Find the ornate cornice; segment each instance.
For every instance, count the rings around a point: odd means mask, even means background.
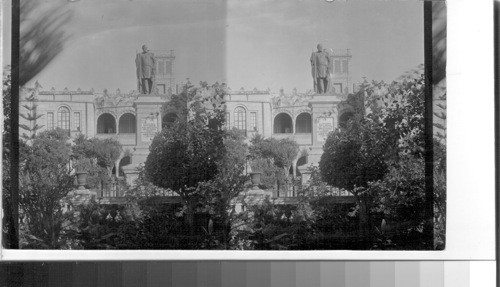
[[[122,94],[119,90],[116,93],[112,94],[105,93],[96,97],[95,102],[97,108],[102,108],[107,107],[111,108],[128,107],[132,107],[134,103],[137,99],[139,95],[135,93]]]
[[[270,95],[270,92],[266,90],[240,90],[238,91],[227,91],[227,94],[230,95]]]
[[[93,91],[39,91],[38,94],[41,95],[92,95],[92,96],[94,95]]]
[[[103,114],[110,114],[116,119],[114,120],[118,119],[116,111],[114,111],[108,108],[100,108],[96,109],[96,118],[97,118]]]

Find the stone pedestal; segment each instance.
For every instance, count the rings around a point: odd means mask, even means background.
[[[76,189],[76,190],[69,192],[67,196],[66,197],[67,201],[71,203],[73,205],[80,205],[89,203],[91,200],[96,198],[97,196],[97,192],[87,189]]]
[[[136,139],[137,144],[136,149],[134,152],[134,162],[145,162],[148,154],[149,154],[149,147],[156,134],[161,131],[161,108],[164,102],[159,96],[153,95],[141,95],[135,102],[137,116],[136,117],[137,122],[136,124],[137,128]]]
[[[236,214],[237,213],[241,213],[239,212],[245,211],[243,207],[244,206],[252,206],[259,205],[263,203],[267,197],[272,198],[273,196],[272,191],[266,190],[249,188],[246,193],[245,195],[241,195],[234,199],[233,202]]]
[[[327,137],[328,133],[332,131],[338,127],[338,111],[337,107],[341,100],[339,96],[334,94],[317,94],[310,100],[309,105],[311,107],[312,113],[313,131],[312,129],[313,137],[313,149],[315,148],[322,147]]]
[[[244,200],[244,201],[247,206],[258,205],[262,204],[265,201],[266,197],[272,198],[272,191],[265,190],[259,189],[249,189]]]
[[[125,175],[127,184],[133,186],[139,175],[138,166],[134,164],[132,164],[122,167],[123,171]]]
[[[252,188],[247,191],[247,197],[261,197],[265,198],[267,196],[272,196],[272,191],[260,189],[258,188],[256,189]]]
[[[311,176],[311,172],[309,168],[309,165],[304,165],[299,167],[298,166],[299,171],[301,174],[301,184],[302,186],[306,186],[307,185],[309,180]]]

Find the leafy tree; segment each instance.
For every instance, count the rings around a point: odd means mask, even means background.
[[[384,140],[379,138],[380,129],[377,125],[369,122],[351,121],[346,129],[337,131],[331,134],[327,139],[324,146],[324,152],[319,163],[319,167],[324,181],[333,186],[346,189],[352,191],[357,187],[365,187],[369,181],[380,179],[385,173],[386,167],[384,154],[388,145]]]
[[[102,205],[94,200],[92,200],[86,204],[77,206],[74,209],[77,219],[74,225],[75,231],[75,237],[78,241],[80,246],[85,249],[128,249],[145,248],[146,240],[144,237],[141,229],[144,219],[137,207],[131,204],[119,205]]]
[[[384,237],[383,243],[389,241],[394,244],[397,244],[397,248],[408,249],[423,249],[425,240],[422,236],[423,224],[425,220],[425,185],[424,162],[423,157],[405,157],[390,166],[388,172],[382,180],[371,182],[366,192],[373,195],[373,200],[372,209],[374,221],[380,224],[383,219],[386,223],[385,230],[380,230],[378,235]]]
[[[35,95],[35,89],[27,89],[28,95],[24,100],[28,103],[21,106],[26,110],[25,114],[21,113],[19,116],[29,122],[26,124],[20,124],[19,127],[24,130],[28,132],[28,134],[23,134],[23,137],[28,141],[33,139],[38,131],[44,126],[37,123],[38,119],[44,115],[37,113],[38,107],[37,103],[38,99]],[[38,83],[35,84],[38,85]]]
[[[298,144],[293,140],[287,138],[278,140],[279,139],[271,138],[264,139],[260,135],[256,135],[251,140],[251,145],[249,149],[252,162],[252,169],[263,173],[264,184],[268,187],[276,185],[279,193],[283,186],[286,191],[289,181],[288,175],[294,159],[298,156],[299,151]]]
[[[325,196],[332,196],[340,194],[346,191],[336,187],[329,186],[326,182],[322,180],[320,169],[317,165],[310,165],[308,168],[310,175],[309,179],[305,186],[301,190],[300,195],[307,198],[312,199]]]
[[[250,148],[251,155],[258,158],[268,158],[273,159],[274,164],[279,167],[288,170],[291,166],[293,161],[296,157],[299,151],[298,144],[294,141],[287,138],[279,140],[274,138],[270,138],[264,139],[259,135],[258,135],[251,139],[252,146]]]
[[[422,160],[424,152],[424,76],[420,68],[407,74],[390,84],[380,82],[365,83],[361,91],[365,101],[366,116],[359,114],[349,121],[346,128],[330,134],[324,146],[324,151],[319,164],[323,180],[330,185],[347,189],[355,195],[360,207],[360,222],[363,231],[371,230],[369,214],[372,203],[378,200],[388,202],[387,196],[391,193],[374,192],[372,188],[372,182],[391,180],[387,175],[396,168],[407,163]],[[423,166],[416,165],[415,168],[419,167],[423,170]],[[414,198],[408,198],[407,204]]]
[[[121,144],[117,140],[113,139],[101,139],[95,138],[87,139],[85,136],[81,135],[75,139],[75,145],[73,148],[73,156],[78,159],[81,158],[88,158],[94,160],[96,164],[108,170],[109,174],[111,174],[112,169],[116,162],[120,156],[123,150]]]
[[[159,186],[177,191],[191,193],[184,188],[187,187],[195,187],[197,183],[213,179],[217,171],[217,160],[221,158],[219,148],[223,146],[223,139],[221,131],[215,131],[207,128],[203,122],[191,122],[185,123],[179,123],[173,126],[172,129],[167,129],[158,134],[153,141],[150,147],[150,154],[145,164],[146,172],[153,182]]]
[[[144,198],[148,198],[153,197],[170,195],[173,193],[171,190],[162,188],[155,185],[149,181],[146,173],[144,164],[140,164],[137,169],[138,171],[138,176],[133,185],[125,191],[125,196],[130,198],[134,200],[138,200]]]
[[[26,145],[22,151],[23,159],[20,163],[20,208],[23,214],[22,223],[25,230],[25,247],[36,248],[51,248],[55,249],[64,247],[66,243],[64,239],[64,224],[67,219],[63,211],[62,201],[73,188],[74,177],[70,173],[69,163],[71,152],[71,148],[65,131],[58,129],[43,132],[37,135],[33,140],[31,145]]]
[[[359,222],[359,208],[355,202],[338,202],[339,195],[347,195],[347,190],[330,186],[322,179],[320,170],[318,166],[312,165],[308,168],[310,173],[310,177],[307,183],[300,191],[299,196],[310,206],[311,212],[309,217],[311,220],[311,235],[308,240],[308,244],[303,248],[312,249],[324,249],[328,250],[337,249],[366,249],[366,244],[362,238],[358,238]]]
[[[237,241],[238,249],[272,250],[295,250],[312,249],[315,247],[310,245],[311,239],[314,238],[314,231],[311,226],[314,221],[310,207],[306,202],[296,205],[276,205],[267,197],[261,204],[249,206],[248,211],[244,212],[244,228],[240,229],[235,237]]]
[[[189,91],[189,89],[193,90],[193,86],[189,85],[186,85],[181,93],[177,94],[173,94],[170,99],[170,100],[164,103],[161,110],[163,115],[175,115],[177,116],[170,119],[172,123],[179,120],[183,121],[187,120],[188,110],[188,98],[187,94]],[[193,97],[193,95],[190,96]]]
[[[434,184],[434,248],[440,250],[444,249],[446,236],[446,202],[446,147],[444,143],[435,139],[434,142],[434,175],[433,173]]]
[[[368,221],[369,199],[363,194],[364,189],[370,181],[381,179],[386,172],[387,166],[384,160],[384,153],[387,149],[388,145],[384,140],[379,138],[379,127],[375,124],[369,122],[355,121],[350,121],[346,129],[334,132],[327,139],[324,146],[324,151],[319,162],[319,166],[323,180],[330,185],[339,188],[349,190],[356,198],[360,208],[360,223],[362,232],[366,232],[368,228]]]
[[[11,141],[10,124],[11,102],[11,80],[10,67],[4,68],[2,92],[3,96],[3,118],[2,141],[3,145],[2,154],[2,180],[3,210],[6,211],[2,219],[2,228],[3,241],[5,246],[10,246],[12,227],[10,223],[9,217],[12,216],[11,212],[10,182],[10,173],[11,163],[10,159]]]
[[[385,102],[382,108],[372,114],[379,121],[384,123],[384,135],[389,141],[389,146],[386,155],[386,162],[389,168],[387,174],[380,181],[371,183],[366,192],[379,205],[374,209],[380,208],[380,202],[386,209],[384,215],[387,226],[393,226],[399,248],[432,248],[423,236],[424,232],[424,223],[433,218],[426,218],[426,214],[422,212],[425,200],[424,151],[424,74],[420,68],[405,75],[400,79],[387,87],[370,87],[368,90],[372,99],[388,98],[393,104]],[[406,216],[405,209],[412,207],[419,211],[410,216]],[[385,193],[376,187],[379,183],[385,186]],[[387,93],[376,93],[382,89],[386,89]]]
[[[122,146],[116,139],[109,139],[87,138],[83,135],[79,135],[74,140],[74,144],[72,148],[72,158],[74,161],[74,166],[83,170],[89,173],[87,183],[92,188],[98,188],[108,184],[111,178],[112,169],[122,152]]]
[[[170,127],[162,130],[153,140],[148,157],[145,164],[145,170],[149,181],[162,188],[170,189],[179,194],[187,208],[186,213],[190,234],[194,234],[194,212],[196,206],[200,201],[202,195],[198,184],[216,179],[220,167],[219,163],[224,157],[225,152],[224,143],[225,133],[223,129],[224,117],[224,108],[221,104],[224,94],[224,90],[220,85],[208,86],[202,83],[200,88],[186,87],[180,96],[186,98],[187,105],[186,114],[180,114],[177,121]]]
[[[251,165],[252,171],[261,172],[261,182],[259,187],[263,189],[275,189],[277,190],[285,184],[287,174],[284,175],[283,168],[277,167],[272,159],[268,158],[252,158]]]
[[[224,149],[224,153],[221,159],[217,163],[217,174],[214,179],[200,184],[199,188],[202,192],[203,200],[208,208],[214,222],[214,230],[221,232],[206,231],[211,236],[214,232],[215,246],[222,247],[228,249],[231,239],[231,235],[234,226],[231,224],[236,220],[238,216],[231,207],[231,201],[243,191],[248,178],[244,173],[246,165],[246,156],[248,152],[246,144],[244,142],[244,137],[236,130],[232,130],[227,132],[223,141]]]

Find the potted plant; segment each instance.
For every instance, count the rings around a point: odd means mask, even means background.
[[[268,176],[269,170],[273,165],[269,159],[257,158],[256,159],[252,159],[249,163],[251,171],[249,173],[252,185],[252,189],[264,189],[269,188],[266,181],[269,181]]]
[[[258,187],[261,181],[261,172],[249,172],[250,176],[252,185],[252,189],[259,189]]]
[[[75,170],[75,174],[77,179],[77,184],[79,189],[85,189],[85,185],[87,184],[87,180],[88,172],[89,171],[91,167],[91,163],[89,159],[79,159],[77,160],[76,160],[73,166]]]

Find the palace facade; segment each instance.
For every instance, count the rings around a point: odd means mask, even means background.
[[[25,112],[23,106],[37,104],[37,113],[42,116],[37,119],[37,124],[43,126],[39,131],[56,128],[66,129],[72,138],[82,133],[88,137],[111,138],[118,140],[123,145],[123,153],[116,162],[112,173],[132,184],[138,173],[137,168],[144,163],[149,152],[149,146],[156,133],[166,126],[175,117],[175,113],[163,113],[161,107],[177,91],[173,71],[174,53],[166,54],[159,53],[157,57],[157,65],[156,92],[148,95],[140,94],[136,91],[124,93],[119,90],[112,93],[107,91],[99,93],[93,91],[42,89],[37,83],[34,89],[25,89],[20,100],[20,113]],[[352,107],[342,103],[354,89],[354,85],[350,84],[349,69],[350,56],[348,50],[338,54],[334,63],[335,71],[332,91],[325,94],[316,94],[312,92],[300,93],[295,90],[289,93],[282,92],[274,93],[268,90],[229,90],[225,99],[227,109],[226,116],[226,125],[242,130],[248,139],[257,134],[278,139],[291,138],[299,144],[301,151],[293,163],[290,173],[296,176],[302,176],[303,181],[307,180],[306,169],[309,165],[318,163],[327,134],[342,125],[354,112]],[[36,102],[25,100],[32,92],[35,96]],[[26,119],[20,118],[20,124],[31,125]]]

